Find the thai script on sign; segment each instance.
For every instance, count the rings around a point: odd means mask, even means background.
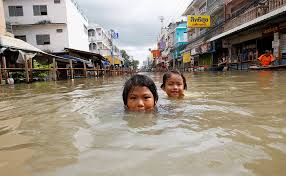
[[[189,15],[188,18],[188,26],[189,28],[196,27],[210,27],[211,22],[210,17],[211,16],[203,16]]]

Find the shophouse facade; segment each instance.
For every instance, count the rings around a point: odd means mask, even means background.
[[[248,69],[251,65],[255,64],[257,58],[267,50],[271,50],[274,56],[279,61],[275,64],[285,64],[286,54],[286,1],[276,0],[259,0],[251,1],[243,0],[235,1],[225,0],[225,17],[224,32],[210,39],[210,41],[216,42],[220,40],[222,41],[222,48],[226,49],[227,51],[226,55],[228,56],[230,65],[232,69]]]
[[[194,0],[188,7],[184,13],[183,16],[193,15],[197,15],[202,16],[200,15],[210,16],[211,23],[211,27],[194,27],[188,28],[188,44],[184,52],[191,55],[191,65],[195,67],[200,67],[211,68],[217,64],[220,56],[219,55],[220,51],[215,51],[220,49],[220,44],[218,43],[210,42],[209,39],[218,34],[223,33],[224,11],[224,4],[223,0],[206,0],[202,1]]]

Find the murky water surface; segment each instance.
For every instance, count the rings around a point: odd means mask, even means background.
[[[185,99],[179,101],[169,100],[159,89],[159,103],[157,112],[147,114],[125,112],[121,98],[122,86],[128,76],[120,76],[112,78],[86,79],[71,81],[25,84],[0,87],[0,175],[7,176],[19,175],[52,176],[90,176],[98,175],[113,176],[123,175],[128,176],[167,176],[211,175],[216,176],[239,176],[268,175],[285,176],[286,170],[286,72],[237,72],[215,73],[186,73],[188,88]],[[160,87],[162,74],[147,74],[155,80],[157,86]]]

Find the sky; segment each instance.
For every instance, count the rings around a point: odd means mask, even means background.
[[[77,0],[85,14],[88,17],[89,23],[95,23],[100,25],[106,29],[106,30],[113,29],[119,33],[119,39],[115,40],[114,42],[119,48],[127,51],[128,55],[133,56],[133,58],[140,61],[141,66],[143,62],[150,54],[149,48],[155,49],[157,38],[160,32],[162,24],[160,21],[160,16],[164,16],[164,26],[167,26],[171,22],[173,22],[180,18],[183,13],[191,2],[193,0]]]

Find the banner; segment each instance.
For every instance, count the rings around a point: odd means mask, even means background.
[[[200,16],[194,15],[190,15],[188,16],[188,20],[187,27],[190,28],[202,28],[211,27],[211,23],[210,16]]]

